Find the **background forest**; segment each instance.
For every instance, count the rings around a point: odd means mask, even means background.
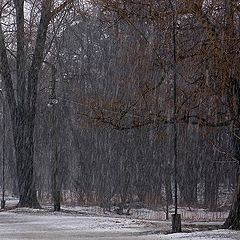
[[[174,160],[177,152],[177,183],[180,206],[206,208],[212,211],[230,209],[232,201],[234,203],[225,227],[240,228],[239,214],[240,200],[234,201],[233,192],[239,188],[238,179],[240,146],[239,119],[240,104],[239,99],[240,2],[235,0],[201,1],[182,0],[182,1],[141,0],[43,1],[25,0],[27,1],[1,1],[1,18],[0,41],[2,97],[2,131],[1,135],[2,155],[5,167],[1,163],[1,172],[5,171],[3,179],[7,193],[20,197],[20,206],[36,207],[38,202],[43,203],[54,201],[56,210],[60,210],[60,203],[99,205],[108,210],[117,205],[120,215],[125,207],[162,207],[173,204],[174,184]]]

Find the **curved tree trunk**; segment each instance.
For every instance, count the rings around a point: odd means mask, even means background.
[[[236,230],[240,230],[240,176],[238,172],[238,186],[235,194],[233,203],[228,217],[223,225],[223,228],[227,228]]]
[[[240,133],[240,132],[238,129],[234,131],[233,142],[233,143],[235,150],[235,157],[238,161],[238,165],[237,174],[236,178],[237,186],[234,197],[230,212],[228,217],[223,225],[223,228],[227,228],[236,230],[240,230],[240,138],[238,137]]]

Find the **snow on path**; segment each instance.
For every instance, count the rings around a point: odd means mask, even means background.
[[[36,239],[41,240],[74,240],[78,239],[83,240],[143,240],[209,240],[240,240],[240,232],[225,230],[208,231],[204,232],[185,233],[165,235],[161,234],[149,234],[151,229],[144,226],[131,219],[104,217],[69,216],[58,214],[48,213],[45,215],[40,215],[32,213],[24,213],[0,212],[0,240],[23,240],[27,239],[34,240]]]
[[[0,240],[18,239],[16,240],[23,239],[58,239],[56,240],[65,239],[112,239],[146,239],[145,237],[147,229],[137,224],[136,222],[129,219],[123,219],[103,217],[94,217],[72,216],[67,216],[55,214],[41,215],[21,213],[1,212],[0,215]]]
[[[168,240],[172,239],[173,240],[177,239],[182,240],[240,240],[240,231],[222,230],[215,230],[211,231],[197,232],[189,233],[171,234],[164,237],[166,238],[159,238],[159,240],[161,239]]]

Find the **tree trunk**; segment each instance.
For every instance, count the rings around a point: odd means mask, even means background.
[[[164,179],[165,183],[165,189],[166,199],[167,205],[171,205],[173,203],[172,186],[172,172],[170,163],[167,163],[165,169]]]
[[[18,207],[27,207],[40,208],[40,204],[38,203],[35,185],[34,176],[33,164],[34,160],[34,146],[33,142],[34,122],[34,118],[27,116],[24,117],[19,119],[17,130],[18,130],[15,135],[16,162],[17,164],[17,172],[19,191],[19,195],[20,199],[19,200]],[[25,119],[28,118],[28,121]]]
[[[236,230],[240,230],[240,176],[238,172],[238,186],[235,194],[233,203],[228,217],[225,221],[224,225],[223,223],[223,228],[233,229]]]
[[[218,198],[219,192],[219,166],[215,163],[212,164],[207,166],[208,169],[206,170],[205,181],[205,186],[204,201],[204,205],[211,211],[216,211],[217,207]]]
[[[36,113],[37,91],[39,76],[40,71],[44,60],[45,46],[48,28],[50,21],[68,5],[74,1],[72,0],[67,0],[54,9],[53,10],[54,0],[41,0],[41,11],[35,39],[34,38],[35,46],[33,52],[26,53],[26,37],[24,25],[25,21],[24,14],[24,0],[15,0],[14,5],[13,12],[16,11],[16,17],[15,21],[16,25],[16,32],[12,35],[16,34],[17,52],[16,63],[17,67],[15,71],[17,87],[15,92],[12,76],[13,78],[13,71],[8,59],[8,53],[5,42],[4,32],[1,23],[0,26],[0,52],[1,74],[3,79],[4,87],[11,117],[14,140],[19,190],[20,200],[18,206],[23,207],[40,207],[37,198],[35,186],[33,166],[34,154],[34,123]],[[28,60],[26,56],[32,56],[29,69],[26,68]],[[0,19],[1,15],[2,11],[0,13]]]
[[[233,142],[235,150],[235,158],[238,159],[238,167],[237,176],[236,183],[237,181],[237,186],[234,197],[232,206],[228,217],[223,225],[223,228],[227,228],[236,230],[240,230],[240,170],[240,160],[239,162],[240,156],[240,141],[239,137],[240,131],[238,130],[235,131],[236,137],[234,134],[233,138]]]

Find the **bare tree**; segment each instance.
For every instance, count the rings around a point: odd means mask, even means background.
[[[34,39],[33,53],[26,52],[27,48],[26,46],[27,40],[25,24],[25,15],[28,15],[25,5],[30,3],[23,0],[15,0],[13,7],[10,1],[1,4],[2,22],[0,28],[0,50],[2,70],[1,72],[6,92],[6,97],[9,107],[12,125],[17,167],[18,182],[20,198],[18,206],[39,207],[39,204],[37,199],[34,178],[33,160],[34,158],[34,131],[36,111],[37,90],[40,71],[43,63],[46,46],[45,45],[47,37],[48,28],[52,19],[68,5],[74,1],[68,0],[64,1],[55,7],[54,1],[44,0],[40,2],[40,12],[36,33]],[[2,13],[9,7],[12,8],[15,14],[10,19],[14,25],[15,34],[14,35],[16,43],[16,76],[14,76],[9,60],[8,47],[6,43],[6,37],[4,33],[4,26],[5,20]],[[31,3],[33,9],[35,3]],[[14,79],[16,80],[16,84],[14,84]],[[28,59],[31,54],[30,61]]]

